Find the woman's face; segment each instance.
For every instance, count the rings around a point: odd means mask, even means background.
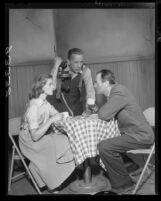
[[[55,87],[52,79],[48,79],[46,83],[43,88],[42,88],[45,94],[48,95],[52,95],[54,90],[55,90]]]

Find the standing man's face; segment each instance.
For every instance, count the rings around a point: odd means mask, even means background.
[[[78,71],[79,73],[83,64],[83,55],[79,54],[72,54],[70,59],[68,61],[69,67],[70,65],[71,70],[77,73]]]

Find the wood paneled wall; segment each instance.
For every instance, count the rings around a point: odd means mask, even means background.
[[[88,64],[92,71],[92,77],[94,78],[97,72],[102,69],[108,69],[113,71],[117,82],[124,85],[130,89],[133,93],[136,98],[137,101],[143,110],[151,106],[155,106],[155,63],[153,58],[140,58],[139,61],[136,57],[136,60],[121,61],[115,62],[116,61],[97,64]]]
[[[97,72],[102,69],[109,69],[113,71],[115,75],[116,79],[118,83],[126,85],[132,91],[136,98],[142,109],[143,110],[151,106],[155,106],[155,65],[154,58],[148,57],[150,58],[141,58],[129,59],[118,61],[117,58],[112,61],[101,62],[97,63],[87,63],[87,66],[91,69],[92,73],[93,81]],[[11,66],[10,74],[11,82],[11,93],[9,97],[9,119],[17,116],[22,116],[24,112],[26,104],[28,100],[28,95],[30,91],[33,79],[37,75],[43,73],[49,73],[53,65],[51,61],[47,62],[40,62],[41,64],[24,64],[16,66]]]
[[[26,104],[29,99],[28,99],[31,88],[31,87],[34,77],[40,74],[45,73],[49,73],[52,67],[52,63],[50,61],[48,62],[43,62],[40,64],[31,64],[23,65],[25,64],[10,67],[10,79],[11,93],[9,97],[9,118],[12,118],[18,116],[22,116],[24,112]]]

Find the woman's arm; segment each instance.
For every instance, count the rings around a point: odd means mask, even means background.
[[[32,139],[34,140],[32,141],[38,141],[46,132],[50,126],[51,124],[51,119],[48,119],[46,123],[42,124],[39,128],[35,129],[30,129]]]
[[[40,126],[39,121],[40,118],[39,113],[38,111],[40,109],[36,106],[34,105],[29,108],[27,113],[26,116],[29,126],[29,128],[33,141],[36,141],[40,139],[46,132],[50,126],[54,121],[57,121],[61,119],[62,117],[62,115],[58,113],[57,113],[51,117],[46,120],[48,121],[43,122]]]
[[[52,123],[53,123],[62,119],[62,117],[63,117],[61,113],[58,113],[56,114],[50,118],[43,124],[38,128],[36,129],[30,129],[32,139],[34,140],[32,141],[38,141],[46,132]]]
[[[51,71],[51,74],[53,78],[53,82],[55,85],[55,89],[57,85],[57,78],[58,68],[62,61],[63,60],[59,57],[56,57],[54,63],[54,65]]]

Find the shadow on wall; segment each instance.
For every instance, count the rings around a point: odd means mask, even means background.
[[[145,56],[154,55],[155,47],[155,26],[155,14],[154,9],[60,9],[55,12],[57,47],[58,54],[65,59],[68,49],[75,47],[81,48],[84,50],[85,54],[87,60],[92,59],[113,57],[132,56]]]
[[[11,65],[12,65],[25,62],[34,61],[45,60],[49,60],[53,59],[54,55],[55,35],[54,24],[54,20],[53,13],[52,9],[10,9],[9,12],[9,44],[13,46],[13,47],[10,53],[11,59]]]

